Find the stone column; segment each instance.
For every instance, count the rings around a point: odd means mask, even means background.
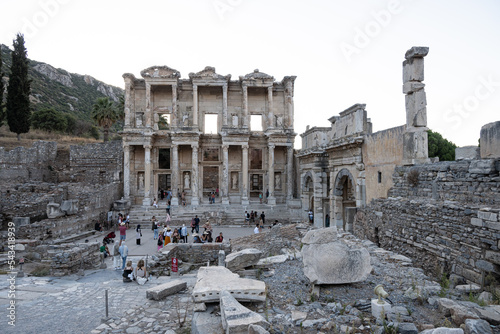
[[[192,149],[192,163],[191,182],[191,186],[192,196],[191,203],[194,207],[195,206],[199,205],[199,201],[198,180],[198,145],[191,145]]]
[[[287,128],[293,128],[293,85],[291,80],[288,80],[285,85],[285,98],[286,114],[285,118]]]
[[[125,128],[130,126],[131,114],[131,107],[130,109],[131,101],[131,86],[132,88],[131,79],[126,77],[125,82],[125,86],[124,107],[124,126]]]
[[[244,84],[242,85],[243,93],[243,128],[249,129],[249,122],[248,117],[249,119],[248,106],[248,88],[246,84]]]
[[[177,103],[177,84],[173,84],[172,87],[172,115],[170,127],[177,127],[178,125]]]
[[[193,127],[195,127],[198,131],[198,88],[196,84],[193,84]]]
[[[275,123],[273,109],[273,86],[271,85],[268,89],[268,126],[269,128],[273,128],[275,127]]]
[[[268,204],[271,205],[276,205],[276,200],[274,192],[274,153],[275,145],[273,144],[269,144],[268,149],[269,153],[268,160],[268,184],[269,196],[267,199]],[[265,193],[264,191],[264,195],[265,197]]]
[[[178,146],[177,144],[173,144],[171,145],[172,153],[172,164],[171,168],[172,172],[171,186],[172,196],[171,205],[175,206],[179,205],[179,199],[177,195],[178,194],[177,190],[179,187],[179,171],[178,150]]]
[[[223,153],[223,163],[222,168],[223,166],[222,177],[222,204],[228,205],[229,203],[228,191],[229,187],[229,173],[228,169],[229,165],[228,156],[228,145],[222,145]]]
[[[143,206],[150,206],[151,204],[152,199],[150,198],[151,188],[151,150],[152,146],[150,145],[144,145],[145,154],[144,167],[145,172],[144,175],[144,193]]]
[[[249,205],[248,188],[249,190],[248,179],[249,181],[248,168],[248,150],[249,146],[247,145],[242,145],[242,204],[245,205]]]
[[[151,104],[151,84],[147,83],[146,84],[146,97],[145,122],[145,126],[148,127],[152,127],[152,123]]]
[[[222,124],[224,127],[227,126],[228,122],[228,102],[227,98],[228,84],[226,83],[225,82],[222,88],[223,88],[223,105],[222,120]]]
[[[293,150],[293,146],[288,146],[287,149],[287,171],[286,169],[287,177],[287,199],[289,200],[293,199]]]
[[[329,214],[330,218],[330,227],[332,227],[336,229],[338,229],[337,222],[335,214],[335,197],[334,193],[335,179],[335,173],[333,169],[329,170],[330,176],[330,183],[329,188],[330,186],[330,191],[328,195],[329,197],[329,206],[330,210],[328,214]]]
[[[123,143],[123,149],[124,155],[123,159],[124,169],[123,173],[124,181],[123,179],[124,185],[124,198],[125,200],[129,200],[130,196],[130,145],[126,143]]]

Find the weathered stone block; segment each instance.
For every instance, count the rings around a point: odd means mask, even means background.
[[[483,225],[483,220],[478,218],[471,218],[471,224],[474,226],[482,227]]]
[[[481,145],[480,150],[482,159],[500,158],[500,121],[489,123],[481,127],[480,137],[480,141]]]
[[[470,165],[469,168],[469,173],[474,174],[485,174],[487,175],[495,172],[496,170],[495,165],[495,161],[491,159],[487,159],[485,160],[473,160]]]
[[[495,222],[487,220],[485,221],[484,222],[484,227],[485,227],[489,229],[496,230],[500,230],[500,222]]]
[[[157,300],[157,301],[162,299],[168,296],[187,288],[187,282],[179,280],[173,280],[173,281],[156,286],[146,290],[146,297],[149,299]]]
[[[465,146],[463,147],[457,147],[455,150],[455,159],[456,161],[463,160],[468,160],[479,159],[480,157],[480,150],[478,146]]]
[[[419,47],[415,46],[406,51],[405,55],[405,59],[418,58],[422,58],[426,56],[427,55],[429,51],[429,47]]]
[[[424,81],[424,58],[413,58],[411,59],[406,59],[403,63],[403,83],[410,81]]]
[[[497,220],[498,222],[498,215],[497,213],[482,211],[478,211],[478,218],[487,220],[496,222]]]
[[[255,312],[254,312],[243,306],[236,300],[230,292],[226,290],[222,290],[220,294],[220,304],[222,325],[226,333],[227,334],[247,334],[249,325],[254,324],[261,326],[265,328],[269,328],[269,324],[262,316]]]
[[[77,213],[78,211],[78,200],[67,200],[63,201],[60,207],[60,209],[64,214],[69,215],[73,215]]]
[[[30,217],[13,217],[13,219],[12,220],[16,227],[17,228],[21,227],[19,226],[29,225],[30,223]]]
[[[241,269],[256,264],[259,260],[263,253],[257,249],[251,248],[249,249],[245,249],[238,252],[235,252],[228,255],[225,260],[226,266],[229,270],[233,271]]]
[[[488,250],[486,250],[485,255],[485,259],[490,261],[496,264],[500,264],[500,252]]]
[[[465,334],[493,334],[493,331],[490,325],[487,321],[479,319],[469,319],[465,320]]]
[[[428,133],[424,130],[420,131],[405,132],[403,136],[403,158],[408,161],[428,159]]]
[[[496,265],[487,261],[482,260],[478,260],[475,264],[476,268],[488,272],[495,272],[495,273],[499,272],[498,267],[499,269],[498,265]]]

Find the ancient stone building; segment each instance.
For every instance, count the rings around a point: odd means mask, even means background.
[[[356,104],[329,119],[329,126],[308,128],[302,136],[302,149],[298,152],[300,175],[298,182],[303,208],[314,212],[314,225],[318,227],[336,226],[350,231],[357,207],[362,207],[375,198],[387,197],[387,193],[392,185],[392,174],[396,166],[427,162],[427,133],[426,100],[424,88],[424,58],[428,52],[427,47],[414,47],[406,52],[403,64],[403,91],[406,95],[406,125],[372,133],[372,125],[365,108],[366,104]]]
[[[236,80],[231,80],[231,75],[224,76],[215,72],[215,68],[207,67],[198,73],[190,73],[188,79],[183,79],[178,71],[166,66],[154,66],[141,71],[142,79],[128,73],[123,75],[125,82],[125,121],[123,133],[124,161],[124,196],[133,204],[151,205],[153,198],[158,196],[158,190],[173,190],[172,205],[179,205],[183,193],[188,205],[195,205],[208,201],[208,194],[218,191],[217,202],[224,204],[248,204],[251,198],[257,199],[261,192],[264,198],[269,190],[268,205],[286,203],[293,198],[293,179],[294,107],[293,101],[295,76],[286,76],[279,83],[271,76],[257,70]],[[216,125],[211,133],[208,125],[212,122]]]

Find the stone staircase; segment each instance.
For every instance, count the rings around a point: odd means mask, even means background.
[[[274,205],[260,204],[258,201],[252,202],[248,205],[235,204],[225,205],[218,203],[213,204],[203,203],[195,207],[190,205],[184,206],[172,206],[170,211],[172,220],[171,225],[176,226],[183,224],[189,225],[192,219],[197,214],[202,225],[208,219],[212,225],[238,225],[242,226],[246,224],[244,217],[244,211],[256,211],[260,214],[264,211],[266,218],[266,226],[277,220],[284,223],[293,223],[303,221],[306,213],[301,209],[296,209],[289,208],[286,204]],[[142,228],[148,228],[151,224],[151,219],[154,215],[162,224],[165,220],[166,214],[166,205],[165,201],[160,201],[159,208],[149,207],[144,207],[141,205],[133,205],[129,211],[131,227],[141,223]]]

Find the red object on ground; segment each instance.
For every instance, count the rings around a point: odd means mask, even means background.
[[[178,262],[177,258],[172,258],[172,262],[171,266],[172,272],[178,272]]]

